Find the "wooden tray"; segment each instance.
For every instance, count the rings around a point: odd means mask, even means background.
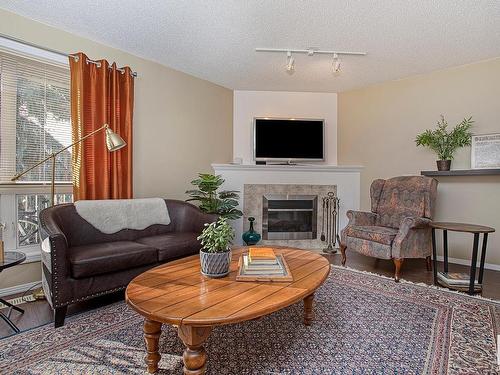
[[[280,254],[276,255],[281,258],[282,263],[285,269],[285,275],[247,275],[243,274],[243,256],[249,254],[245,253],[240,256],[238,263],[238,272],[236,277],[236,281],[265,282],[293,282],[293,277],[284,256]]]

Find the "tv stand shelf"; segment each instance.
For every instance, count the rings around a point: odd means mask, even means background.
[[[495,169],[471,169],[461,170],[439,171],[421,171],[421,175],[426,176],[432,177],[443,176],[481,176],[496,175],[500,175],[500,167]]]

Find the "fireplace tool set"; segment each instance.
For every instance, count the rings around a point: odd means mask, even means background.
[[[336,253],[337,251],[335,245],[338,243],[340,246],[339,226],[339,222],[338,217],[340,205],[339,204],[339,198],[335,196],[334,192],[328,192],[326,197],[322,197],[322,229],[320,238],[322,242],[326,242],[326,246],[323,250],[323,252],[328,253]]]

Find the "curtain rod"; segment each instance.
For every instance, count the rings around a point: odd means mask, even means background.
[[[44,50],[51,53],[57,54],[61,56],[76,58],[77,57],[73,54],[68,54],[57,50],[42,46],[8,35],[1,33],[0,32],[0,37],[16,42],[32,47]],[[93,60],[87,58],[87,62],[97,64],[101,64],[97,61]],[[131,72],[132,76],[137,77],[137,72]],[[125,70],[123,69],[116,69],[122,72]]]

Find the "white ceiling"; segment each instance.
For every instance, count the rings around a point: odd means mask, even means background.
[[[232,89],[338,92],[371,84],[500,56],[500,0],[377,0],[373,1],[353,0],[196,0],[182,1],[150,0],[146,1],[128,0],[86,1],[74,0],[0,0],[0,7],[19,14],[161,63]],[[343,57],[342,74],[336,77],[331,74],[331,58],[327,56],[296,56],[296,73],[290,77],[284,70],[286,55],[255,53],[255,47],[282,48],[300,48],[317,47],[328,50],[344,50],[367,51],[367,57]]]

